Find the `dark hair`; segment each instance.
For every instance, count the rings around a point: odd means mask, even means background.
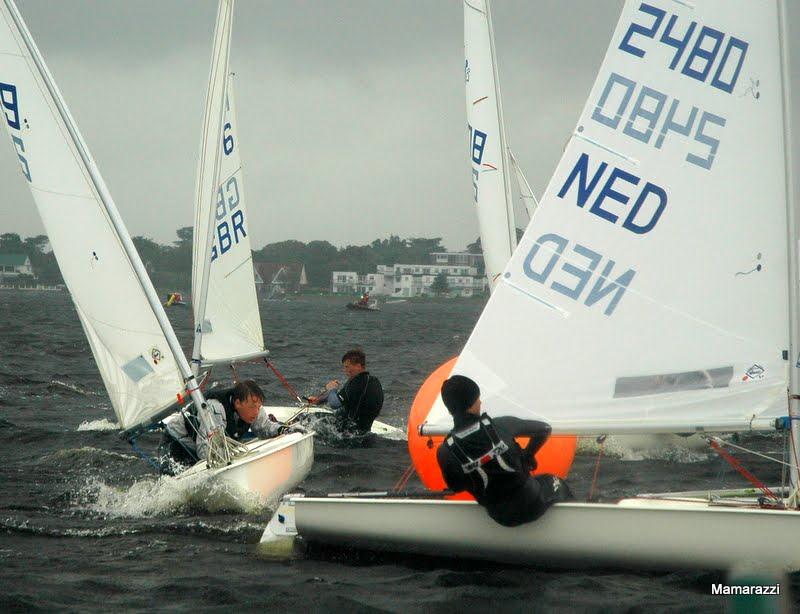
[[[347,351],[342,357],[341,362],[349,361],[349,362],[358,364],[362,366],[366,366],[366,356],[364,351],[358,348],[354,348]]]
[[[233,388],[232,393],[233,399],[242,402],[246,401],[250,396],[254,396],[260,401],[264,401],[265,397],[264,393],[254,380],[242,380],[244,381],[237,382]]]

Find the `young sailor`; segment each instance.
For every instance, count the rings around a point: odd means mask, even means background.
[[[448,487],[455,491],[468,491],[487,511],[490,517],[500,524],[511,527],[536,520],[554,503],[571,497],[568,487],[556,477],[551,475],[530,476],[537,465],[535,455],[549,437],[552,427],[541,421],[519,419],[508,416],[493,418],[481,413],[480,389],[474,381],[465,376],[454,375],[443,383],[441,391],[442,398],[454,421],[454,427],[437,451],[437,459]],[[514,441],[517,436],[531,437],[524,450]]]
[[[326,384],[326,392],[318,396],[312,396],[307,399],[313,404],[321,404],[327,402],[332,409],[336,410],[337,421],[340,430],[362,435],[370,432],[373,423],[381,411],[384,400],[383,390],[379,380],[366,370],[366,355],[362,349],[351,349],[345,353],[341,360],[344,372],[348,380],[340,389],[338,380],[332,380]]]
[[[164,420],[164,432],[159,450],[162,461],[161,466],[162,473],[174,474],[174,464],[187,466],[207,458],[208,436],[219,429],[224,429],[227,436],[235,440],[240,440],[249,435],[264,439],[274,437],[284,432],[303,431],[302,427],[285,425],[272,419],[263,405],[264,394],[260,387],[252,380],[244,380],[229,388],[211,391],[205,394],[208,411],[199,415],[193,404],[184,412],[177,412]]]

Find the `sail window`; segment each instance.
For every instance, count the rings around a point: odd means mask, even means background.
[[[621,398],[670,393],[684,391],[728,387],[733,375],[733,366],[675,373],[641,376],[618,377],[615,383],[614,398]]]
[[[135,382],[138,382],[149,374],[155,372],[144,356],[140,355],[138,357],[122,365],[122,371]]]

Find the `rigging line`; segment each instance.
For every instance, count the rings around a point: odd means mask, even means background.
[[[789,434],[789,438],[791,443],[791,448],[794,459],[794,466],[800,466],[800,463],[798,463],[798,457],[796,444],[795,439],[793,433],[790,428]],[[794,486],[797,488],[797,485]]]
[[[161,469],[154,459],[139,448],[136,443],[136,438],[129,439],[129,443],[135,453],[150,464],[160,475]]]
[[[720,446],[718,442],[713,438],[708,438],[709,445],[719,454],[744,477],[771,499],[781,501],[770,489],[750,472],[741,465],[738,460]]]
[[[288,381],[267,358],[264,358],[264,362],[268,368],[272,370],[273,372],[278,378],[282,384],[288,391],[293,398],[302,405],[303,401],[297,392],[291,385]]]
[[[597,457],[592,481],[588,497],[587,498],[587,502],[591,502],[593,499],[595,489],[598,479],[600,466],[605,444],[607,437],[606,435],[602,435],[597,438],[597,442],[599,443],[599,449]]]
[[[482,14],[486,14],[486,12],[470,3],[469,0],[464,0],[464,4],[470,8],[471,9],[477,12]]]
[[[721,439],[717,437],[710,437],[722,445],[728,446],[759,457],[766,459],[779,464],[787,466],[791,466],[791,464],[764,454],[755,451]]]
[[[406,489],[409,480],[413,474],[414,470],[414,466],[412,462],[406,469],[398,480],[393,487],[392,492],[398,493]]]

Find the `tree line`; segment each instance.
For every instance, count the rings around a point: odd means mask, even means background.
[[[337,247],[326,241],[316,240],[308,242],[289,240],[268,244],[253,252],[254,261],[280,264],[299,263],[304,265],[310,288],[329,289],[332,271],[356,271],[360,274],[375,272],[377,264],[391,265],[396,263],[419,264],[429,263],[429,253],[446,251],[440,238],[402,237],[391,235],[386,239],[376,239],[367,245]],[[137,236],[132,239],[155,286],[164,289],[189,289],[191,285],[193,227],[183,227],[176,230],[177,238],[169,245],[163,245],[145,237]],[[46,236],[40,235],[23,239],[16,233],[0,234],[0,253],[28,254],[39,282],[53,284],[64,283]],[[467,252],[481,253],[480,239],[467,246]]]

